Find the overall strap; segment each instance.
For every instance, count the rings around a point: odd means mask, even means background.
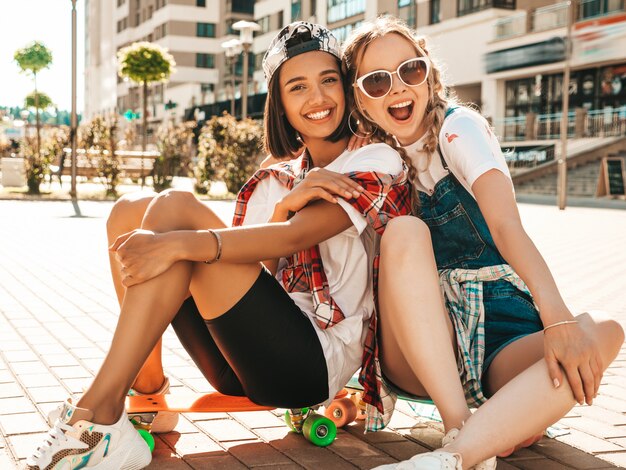
[[[440,159],[443,166],[446,171],[450,171],[447,163],[444,158],[440,143],[438,138],[437,150],[439,154]],[[458,107],[459,106],[452,106],[447,108],[444,117],[444,123],[446,118],[452,114]]]

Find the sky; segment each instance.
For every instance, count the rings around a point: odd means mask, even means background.
[[[33,80],[30,76],[22,73],[13,58],[15,51],[37,40],[43,42],[52,52],[53,61],[49,69],[41,71],[37,78],[38,89],[49,95],[60,110],[71,110],[71,0],[0,0],[0,106],[23,106],[25,96],[34,90]],[[77,0],[77,8],[77,109],[79,113],[83,110],[84,96],[84,10],[85,0]]]

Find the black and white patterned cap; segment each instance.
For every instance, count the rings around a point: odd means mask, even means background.
[[[341,60],[341,51],[339,42],[333,34],[326,28],[320,25],[301,21],[297,21],[290,24],[283,28],[273,40],[264,56],[262,65],[267,82],[269,83],[273,75],[282,63],[293,57],[306,52],[319,50],[329,53]]]

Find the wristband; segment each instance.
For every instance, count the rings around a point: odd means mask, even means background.
[[[548,326],[543,329],[544,334],[549,329],[557,326],[569,324],[575,324],[579,322],[576,320],[565,320],[567,321],[563,321],[557,322]]]
[[[208,232],[212,234],[215,237],[217,245],[216,255],[215,256],[212,260],[207,260],[203,262],[206,264],[211,264],[216,262],[220,260],[222,252],[222,239],[218,232],[214,231],[215,230],[208,229]]]

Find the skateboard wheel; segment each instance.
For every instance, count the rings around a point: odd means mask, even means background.
[[[366,405],[364,401],[363,403],[362,396],[362,392],[358,392],[350,396],[350,400],[354,403],[357,409],[357,414],[355,420],[363,420],[367,417],[366,409]]]
[[[337,434],[337,428],[334,422],[328,418],[324,416],[313,413],[305,420],[303,427],[303,433],[305,438],[318,447],[325,447],[331,444],[334,440]]]
[[[342,427],[354,421],[357,416],[357,406],[348,398],[344,398],[333,401],[325,411],[324,415],[332,421],[334,422],[337,427]]]
[[[150,450],[151,454],[154,450],[155,446],[155,442],[154,438],[151,433],[143,429],[138,429],[137,431],[148,446]]]
[[[288,410],[284,412],[284,420],[287,425],[291,431],[296,432],[298,432],[297,431],[291,420],[291,416]]]

